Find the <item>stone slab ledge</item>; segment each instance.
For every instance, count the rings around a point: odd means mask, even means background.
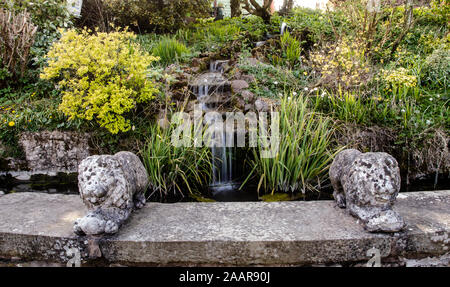
[[[73,222],[88,213],[80,198],[75,195],[55,195],[32,193],[19,193],[0,196],[0,257],[65,263],[74,257],[69,250],[78,249],[83,262],[89,262],[93,255],[101,255],[106,262],[133,265],[237,265],[242,266],[257,265],[269,266],[292,265],[342,264],[356,262],[365,262],[371,257],[367,252],[373,248],[379,249],[382,260],[393,258],[414,258],[437,257],[449,253],[450,241],[450,191],[431,191],[427,192],[401,193],[394,208],[406,220],[407,226],[404,232],[391,234],[374,234],[366,232],[356,219],[337,207],[333,201],[290,202],[186,203],[167,204],[149,203],[142,209],[134,213],[118,233],[111,237],[98,238],[78,237],[72,233]]]

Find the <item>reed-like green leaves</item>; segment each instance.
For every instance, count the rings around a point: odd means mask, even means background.
[[[178,61],[182,56],[189,53],[189,49],[185,45],[174,38],[167,36],[163,36],[159,41],[153,48],[152,51],[153,55],[160,57],[160,60],[163,65],[167,65],[174,62]]]
[[[171,192],[176,193],[178,192],[185,196],[187,190],[191,194],[195,193],[204,186],[208,186],[210,179],[211,168],[210,157],[210,151],[208,147],[183,147],[176,147],[171,143],[171,137],[176,125],[171,124],[168,128],[163,129],[156,125],[149,131],[150,135],[143,150],[141,152],[144,163],[149,175],[150,189],[153,192],[159,192],[164,196]]]
[[[307,99],[302,97],[292,98],[285,96],[281,101],[281,106],[279,110],[280,116],[280,144],[278,152],[274,158],[260,158],[262,145],[260,141],[259,148],[255,149],[255,158],[253,163],[255,167],[255,171],[259,179],[259,185],[258,189],[263,189],[267,192],[292,192],[318,189],[325,178],[326,172],[335,154],[332,147],[331,138],[334,130],[331,120],[317,113],[307,107]]]

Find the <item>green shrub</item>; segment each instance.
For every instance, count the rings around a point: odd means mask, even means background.
[[[138,45],[131,41],[136,37],[132,33],[116,31],[111,33],[98,33],[91,36],[86,29],[78,33],[74,30],[65,31],[60,41],[54,44],[48,54],[48,66],[43,71],[41,78],[49,80],[56,80],[62,92],[62,101],[60,108],[71,120],[77,118],[88,120],[94,120],[114,134],[131,130],[131,123],[125,116],[139,104],[152,100],[157,90],[154,83],[147,78],[147,67],[158,58],[144,54]]]
[[[198,190],[209,184],[210,176],[212,167],[210,161],[210,150],[207,146],[199,147],[176,147],[171,143],[171,138],[176,126],[172,124],[164,130],[155,124],[149,131],[150,136],[146,142],[144,149],[140,152],[142,156],[144,164],[149,174],[150,188],[153,192],[159,192],[162,196],[166,196],[171,193],[184,195],[184,191],[187,190],[192,194],[198,193]]]
[[[240,37],[243,30],[238,24],[242,24],[241,19],[226,19],[213,22],[202,21],[186,29],[177,32],[178,38],[194,46],[199,50],[205,50],[214,51],[220,49],[225,44],[231,41],[236,40]],[[243,43],[246,39],[242,39]]]
[[[314,190],[319,188],[325,177],[327,169],[334,156],[332,149],[332,142],[331,138],[334,131],[332,123],[328,118],[324,117],[307,107],[308,99],[301,97],[295,97],[291,98],[286,96],[282,99],[279,111],[280,122],[279,129],[280,138],[279,141],[279,148],[275,157],[271,158],[262,158],[260,155],[265,142],[259,141],[259,147],[255,151],[255,158],[252,164],[255,168],[256,175],[259,177],[259,188],[263,187],[264,190],[274,193],[278,191],[287,192],[304,191],[307,189]]]
[[[346,29],[345,25],[348,25],[348,20],[340,11],[332,12],[330,16],[319,10],[315,10],[307,8],[295,8],[291,17],[284,19],[294,31],[308,31],[308,39],[301,39],[304,40],[308,40],[314,42],[324,41],[332,39],[336,36],[333,30],[333,26],[340,31],[336,31],[342,33],[342,30]],[[327,17],[331,16],[331,18]]]
[[[305,79],[303,78],[305,75],[299,71],[296,71],[285,69],[281,66],[274,66],[263,62],[253,63],[249,62],[245,53],[242,53],[239,62],[239,68],[241,71],[251,75],[255,78],[255,81],[250,83],[250,88],[252,92],[259,96],[268,98],[277,99],[281,97],[285,92],[293,90],[300,90],[302,86],[306,85]]]
[[[186,25],[188,18],[194,19],[207,16],[210,9],[210,0],[177,0],[165,1],[143,0],[103,0],[104,4],[114,17],[114,22],[119,25],[124,27],[126,26],[142,32],[172,32]]]
[[[189,49],[182,43],[175,39],[171,37],[166,36],[161,38],[156,44],[153,48],[152,51],[154,55],[160,58],[161,63],[165,65],[178,61],[185,54],[189,53]]]
[[[334,118],[341,120],[348,123],[353,123],[362,124],[369,123],[370,119],[368,113],[368,109],[371,107],[369,102],[373,99],[364,100],[358,95],[352,91],[343,91],[340,89],[335,93],[331,92],[331,93],[324,92],[316,97],[316,107]]]
[[[431,87],[436,88],[447,89],[449,88],[450,70],[450,49],[448,45],[443,44],[432,52],[433,53],[426,58],[425,63],[423,70],[424,76],[422,80]]]

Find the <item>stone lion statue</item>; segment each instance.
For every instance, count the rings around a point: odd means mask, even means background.
[[[78,168],[78,183],[80,195],[90,212],[84,217],[76,221],[74,225],[74,232],[79,235],[87,235],[112,234],[117,232],[119,228],[130,215],[133,210],[141,208],[145,205],[145,198],[144,194],[148,185],[148,175],[146,170],[138,157],[134,154],[130,152],[120,152],[114,155],[97,155],[88,157],[82,161]]]
[[[404,228],[405,224],[400,215],[392,209],[400,189],[401,182],[400,171],[397,161],[389,154],[380,152],[376,153],[371,152],[367,153],[362,153],[354,149],[348,149],[339,153],[334,160],[329,171],[330,179],[334,189],[334,197],[338,206],[342,208],[347,208],[350,214],[362,220],[365,225],[366,230],[373,232],[397,232]]]

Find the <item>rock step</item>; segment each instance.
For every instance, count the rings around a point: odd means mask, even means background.
[[[198,76],[193,82],[189,84],[190,90],[195,94],[201,94],[210,95],[216,93],[231,92],[231,83],[226,79],[224,77],[221,73],[217,72],[208,72],[210,73],[205,73]],[[208,88],[207,94],[205,91],[206,85]]]

